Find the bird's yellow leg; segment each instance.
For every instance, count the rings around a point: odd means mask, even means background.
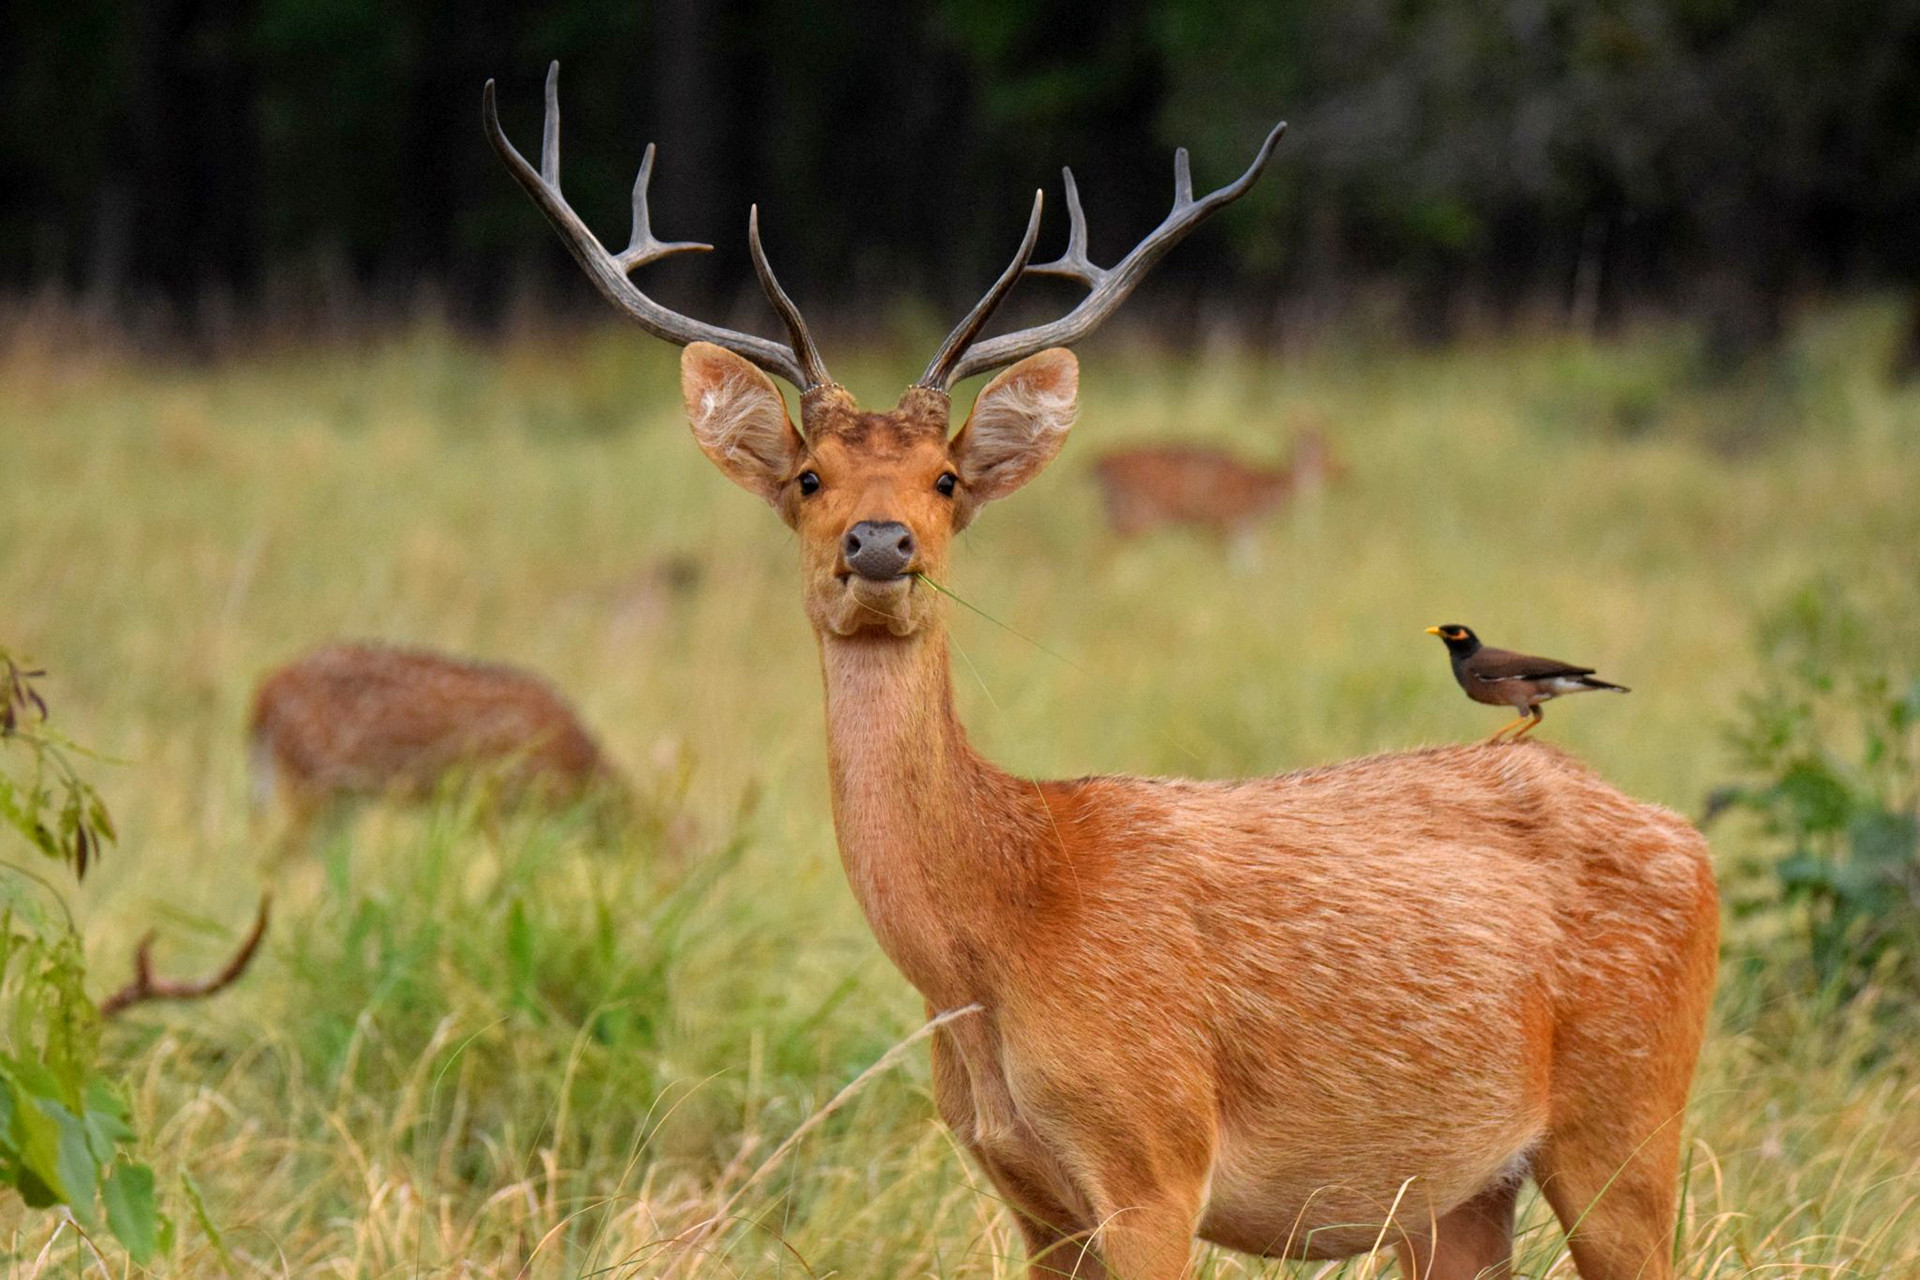
[[[1528,718],[1524,716],[1519,720],[1502,726],[1491,735],[1483,740],[1483,744],[1492,744],[1499,741],[1506,734],[1519,726],[1529,724]]]
[[[1508,741],[1517,742],[1542,722],[1543,717],[1536,714],[1528,718],[1523,719],[1522,727]]]

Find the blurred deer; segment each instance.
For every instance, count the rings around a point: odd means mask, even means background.
[[[428,798],[456,772],[483,772],[505,800],[559,804],[624,797],[624,783],[568,704],[540,678],[510,666],[465,660],[423,650],[353,644],[324,647],[270,673],[256,691],[249,728],[249,764],[256,809],[279,805],[289,814],[288,846],[302,842],[317,819],[337,802],[350,797]]]
[[[1246,462],[1222,448],[1189,444],[1146,445],[1109,451],[1097,459],[1093,467],[1111,529],[1123,537],[1132,537],[1162,525],[1196,527],[1233,546],[1250,544],[1259,522],[1294,499],[1317,491],[1344,473],[1345,467],[1334,458],[1322,431],[1309,427],[1296,435],[1292,460],[1285,466],[1265,467]]]
[[[648,216],[649,146],[635,188],[630,246],[616,254],[602,246],[560,195],[556,71],[548,73],[545,139],[537,169],[504,139],[489,82],[483,108],[490,141],[605,296],[648,332],[683,345],[682,392],[696,442],[724,474],[769,505],[798,536],[805,610],[821,652],[835,828],[850,885],[885,952],[944,1019],[931,1037],[937,1109],[1019,1217],[1032,1275],[1167,1280],[1187,1275],[1193,1236],[1265,1256],[1347,1258],[1392,1241],[1407,1275],[1440,1280],[1507,1271],[1518,1186],[1531,1176],[1565,1225],[1584,1280],[1669,1276],[1681,1123],[1716,966],[1717,898],[1704,840],[1677,814],[1627,797],[1562,752],[1540,744],[1450,747],[1384,755],[1289,775],[1226,783],[1117,777],[1038,782],[1002,772],[975,751],[955,714],[940,592],[955,534],[1037,475],[1060,452],[1077,413],[1078,364],[1064,347],[1092,333],[1172,244],[1253,184],[1281,134],[1276,128],[1236,182],[1196,199],[1184,150],[1176,155],[1173,211],[1115,267],[1094,265],[1070,173],[1068,251],[1034,267],[1041,197],[1014,260],[890,411],[864,412],[830,375],[798,311],[773,277],[751,215],[747,246],[788,343],[722,329],[660,307],[627,278],[634,268],[697,245],[658,242]],[[1089,292],[1064,318],[981,341],[977,336],[1013,284],[1030,273],[1067,276]],[[957,433],[949,434],[952,386],[997,368]],[[768,371],[801,391],[797,429]]]

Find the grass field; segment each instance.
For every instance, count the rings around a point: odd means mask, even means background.
[[[123,842],[72,896],[100,989],[119,982],[139,933],[157,925],[167,970],[215,964],[272,882],[278,919],[257,969],[216,1002],[139,1010],[108,1029],[108,1061],[126,1075],[177,1236],[157,1275],[1017,1276],[1013,1222],[931,1116],[924,1045],[909,1046],[823,1117],[832,1098],[920,1024],[920,1001],[877,952],[842,880],[827,808],[817,662],[798,604],[797,548],[772,513],[718,476],[687,439],[673,350],[623,331],[483,348],[423,326],[380,345],[272,353],[198,369],[142,364],[23,334],[0,362],[0,640],[51,668],[45,687],[67,732],[115,760],[96,768]],[[1688,380],[1681,336],[1651,331],[1598,348],[1554,338],[1477,343],[1439,355],[1343,346],[1281,360],[1174,358],[1109,345],[1086,352],[1081,422],[1056,467],[965,535],[950,586],[1009,628],[954,610],[961,712],[985,752],[1016,772],[1245,775],[1488,733],[1504,714],[1461,699],[1426,625],[1463,620],[1493,641],[1593,663],[1634,695],[1557,704],[1542,730],[1632,793],[1692,812],[1729,769],[1722,728],[1759,674],[1749,636],[1755,614],[1824,573],[1896,602],[1920,597],[1920,392],[1889,390],[1880,375],[1893,317],[1864,307],[1811,317],[1775,376],[1710,393]],[[476,821],[460,807],[362,815],[313,856],[271,866],[248,815],[241,728],[252,683],[272,665],[328,637],[380,637],[527,663],[564,687],[660,810],[672,837],[599,851],[567,820]],[[1681,1271],[1691,1277],[1920,1274],[1920,1063],[1883,1021],[1782,998],[1757,980],[1784,942],[1732,921],[1721,1003],[1690,1114]],[[1252,568],[1232,572],[1215,546],[1177,533],[1117,546],[1101,530],[1088,467],[1104,446],[1169,435],[1223,441],[1271,458],[1308,422],[1322,425],[1352,470],[1345,485],[1269,524]],[[0,1211],[7,1274],[127,1274],[52,1222],[10,1205]],[[1526,1275],[1572,1275],[1550,1216],[1530,1197],[1521,1260]],[[887,402],[919,367],[905,357],[835,365],[858,394]],[[1209,1252],[1209,1277],[1314,1273]],[[1759,834],[1731,823],[1714,834],[1723,868],[1754,855]],[[702,571],[689,589],[661,585],[676,556]],[[1391,1269],[1385,1254],[1334,1271],[1359,1278]]]

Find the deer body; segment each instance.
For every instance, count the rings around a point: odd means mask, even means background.
[[[412,800],[427,798],[451,773],[488,768],[511,793],[550,800],[573,801],[596,789],[620,790],[618,775],[567,703],[540,678],[510,666],[466,660],[424,650],[372,645],[334,645],[317,650],[268,674],[257,690],[250,719],[250,766],[257,803],[283,802],[298,833],[328,804],[344,797],[384,795]]]
[[[1144,445],[1108,452],[1096,461],[1094,470],[1110,528],[1122,536],[1134,536],[1165,525],[1196,527],[1224,540],[1249,537],[1258,522],[1302,494],[1318,489],[1337,470],[1318,431],[1305,431],[1297,439],[1293,458],[1287,466],[1265,467],[1249,463],[1220,448],[1188,444]]]
[[[1715,959],[1716,901],[1703,841],[1675,814],[1629,800],[1550,746],[1440,748],[1232,784],[1111,777],[1034,784],[982,761],[952,714],[943,637],[936,628],[909,641],[823,638],[834,815],[850,883],[884,950],[936,1010],[980,1003],[982,1012],[936,1035],[934,1089],[941,1116],[1041,1230],[1029,1236],[1066,1274],[1084,1241],[1160,1196],[1177,1231],[1257,1254],[1336,1258],[1373,1248],[1389,1215],[1412,1234],[1484,1194],[1557,1173],[1570,1202],[1620,1176],[1621,1197],[1672,1192],[1672,1156],[1636,1157],[1633,1145],[1674,1126],[1685,1096]],[[1586,1161],[1553,1138],[1595,1124],[1632,1139]],[[1623,1250],[1638,1268],[1666,1236],[1658,1221]]]
[[[769,504],[798,536],[806,613],[820,645],[835,829],[849,882],[882,948],[935,1011],[979,1010],[943,1022],[932,1043],[938,1109],[1018,1217],[1032,1276],[1178,1280],[1196,1234],[1257,1254],[1345,1257],[1390,1240],[1416,1280],[1509,1274],[1518,1182],[1533,1177],[1565,1227],[1583,1280],[1668,1276],[1680,1123],[1716,967],[1717,903],[1704,841],[1672,812],[1627,798],[1557,750],[1534,744],[1431,749],[1234,784],[1113,777],[1038,783],[1009,776],[977,755],[955,717],[939,594],[954,535],[1056,457],[1077,414],[1078,362],[1064,348],[1096,327],[1175,240],[1252,185],[1280,130],[1236,182],[1196,200],[1184,151],[1177,154],[1174,211],[1113,268],[1094,265],[1070,173],[1068,250],[1056,263],[1028,266],[1040,224],[1039,196],[1016,258],[890,412],[864,412],[832,378],[748,223],[754,267],[791,340],[785,345],[680,317],[640,292],[627,273],[687,246],[654,238],[646,203],[653,149],[640,167],[628,249],[609,253],[560,196],[556,72],[551,72],[539,168],[504,139],[488,85],[484,106],[491,143],[608,299],[647,330],[683,345],[682,394],[696,442],[727,476]],[[976,342],[995,306],[1025,273],[1076,279],[1089,295],[1061,320]],[[950,386],[1001,368],[950,436]],[[802,431],[765,370],[799,387]]]

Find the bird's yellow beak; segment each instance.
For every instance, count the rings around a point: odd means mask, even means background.
[[[1424,631],[1428,634],[1437,636],[1441,635],[1441,628],[1437,626],[1431,626]]]

